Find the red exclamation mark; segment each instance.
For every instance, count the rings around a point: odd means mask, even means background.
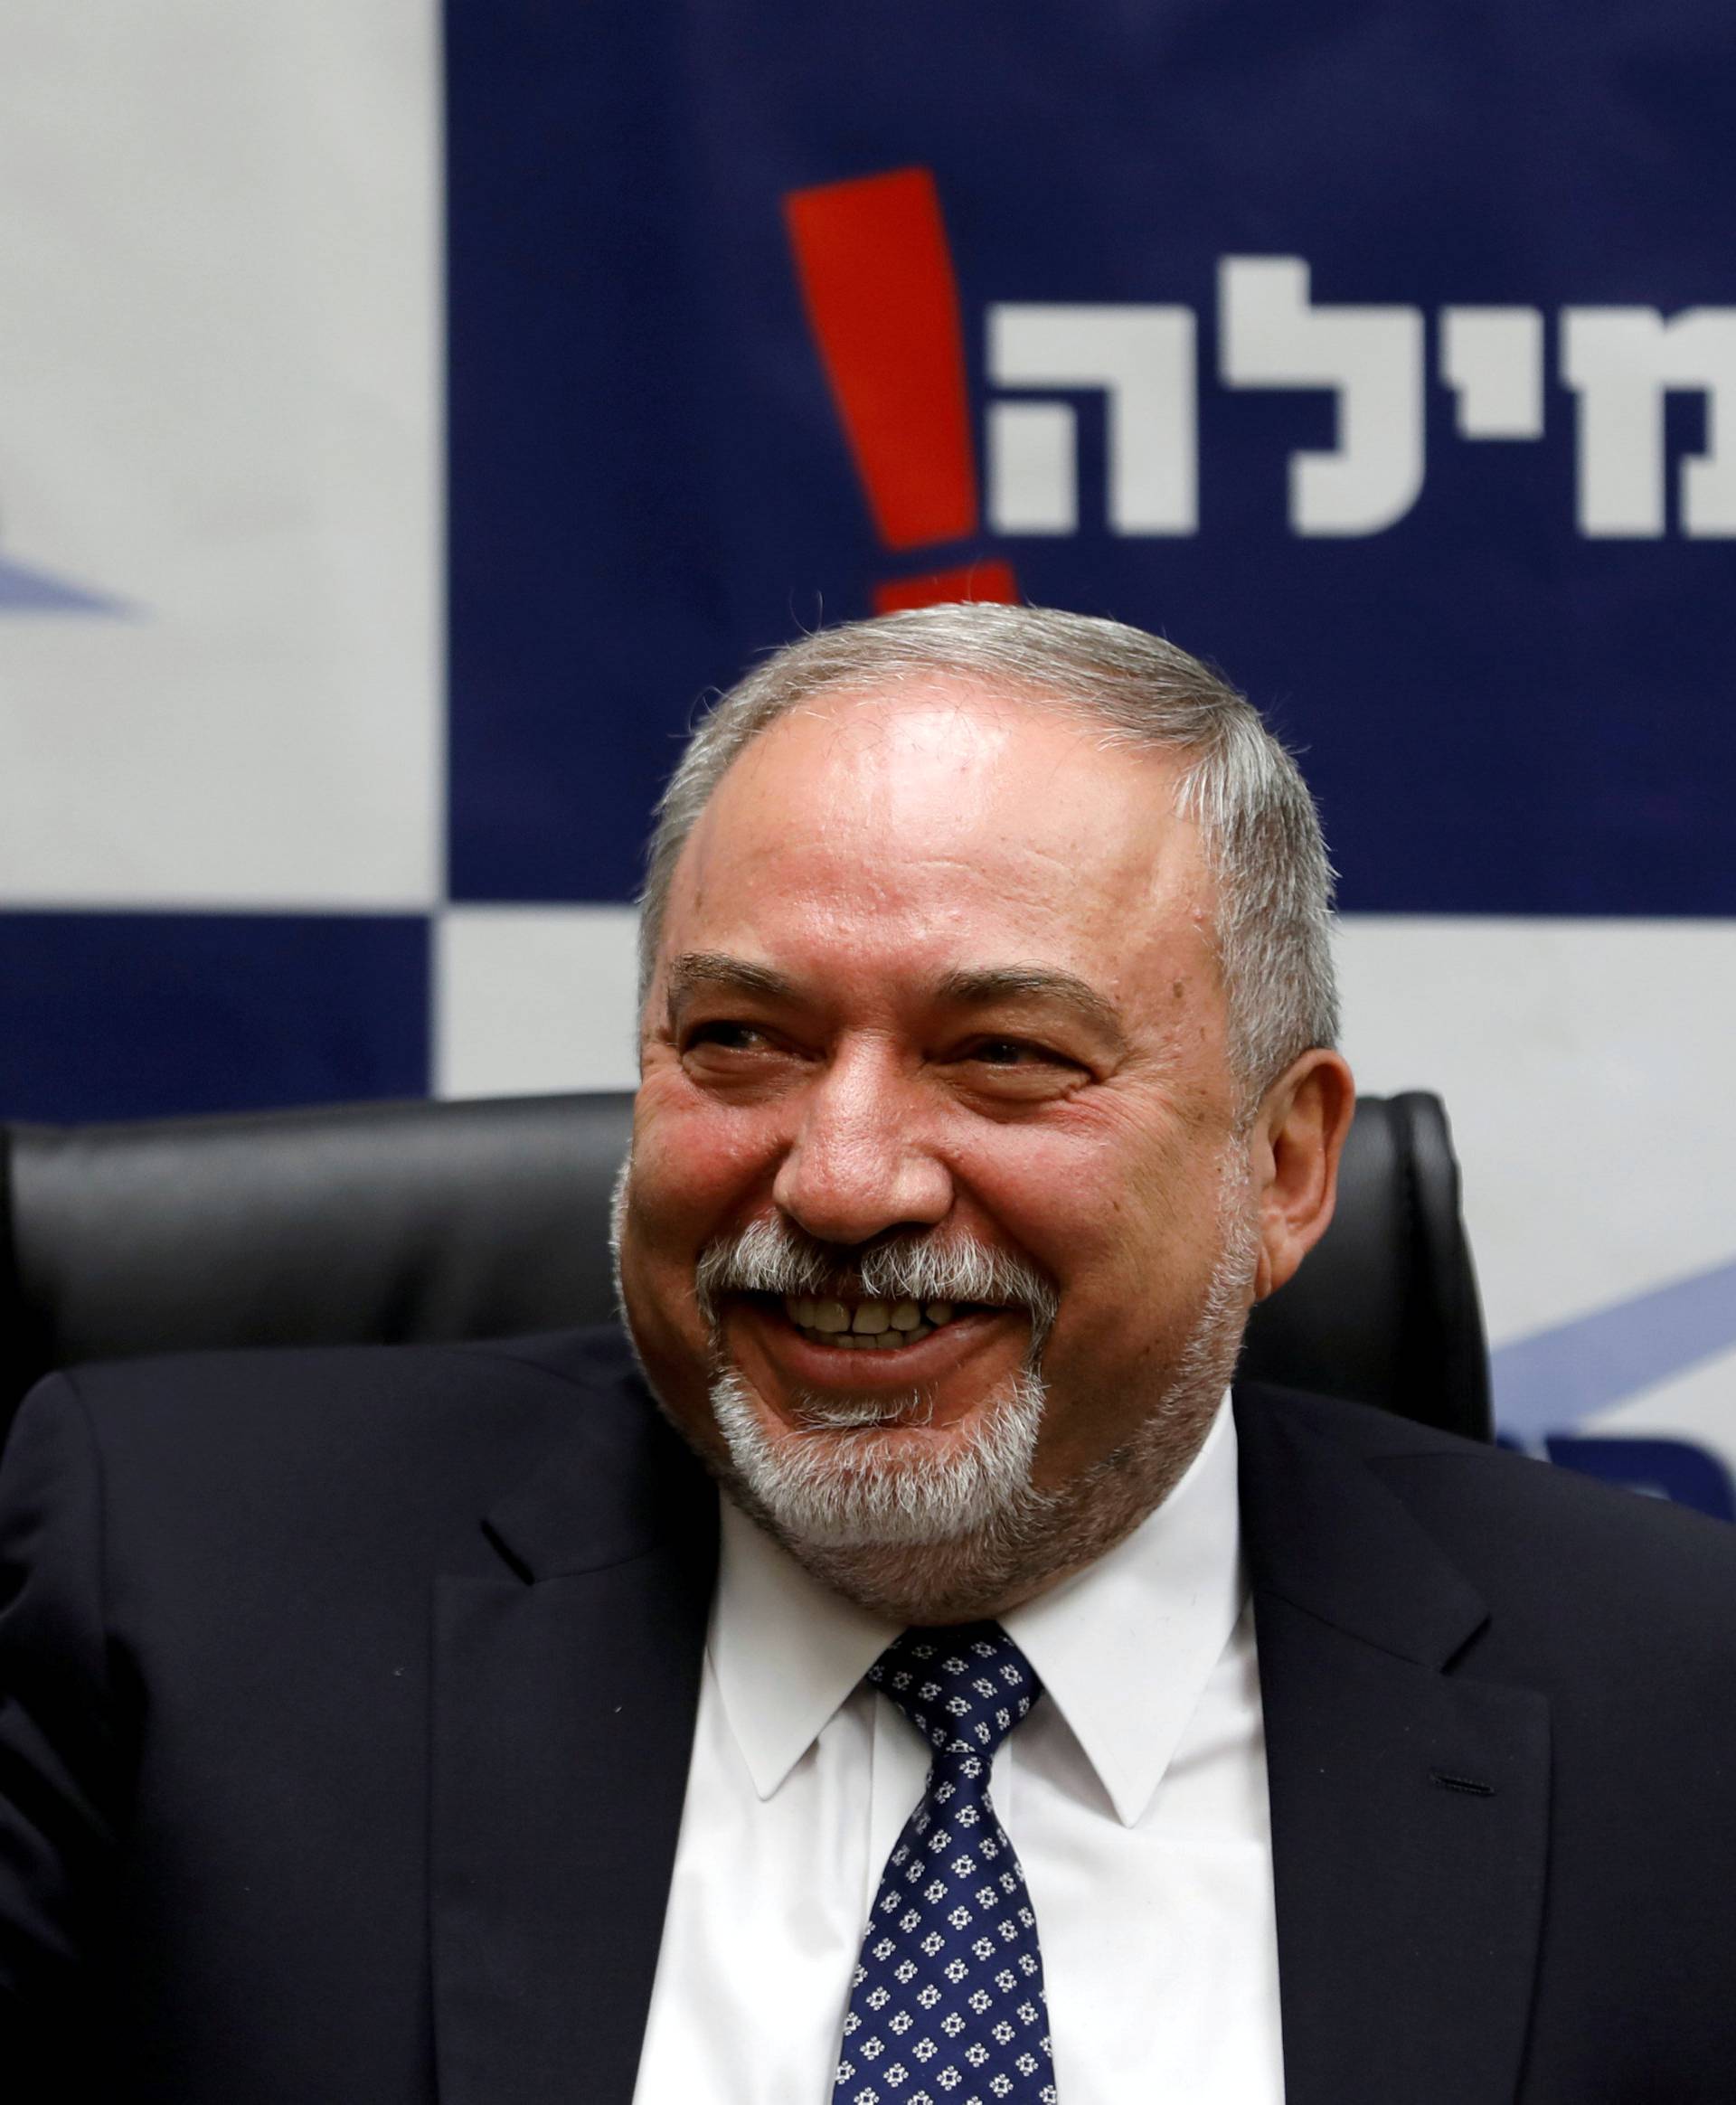
[[[807,316],[879,538],[892,551],[966,540],[978,529],[977,492],[958,288],[931,172],[912,168],[788,193],[783,202]],[[1018,597],[1012,569],[1003,561],[986,560],[881,584],[873,592],[876,613],[956,599],[1013,601]]]

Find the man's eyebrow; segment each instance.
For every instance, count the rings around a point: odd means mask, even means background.
[[[1065,970],[1037,964],[1017,964],[991,968],[962,968],[947,973],[934,985],[934,996],[945,1004],[977,1007],[1011,1000],[1048,1001],[1071,1010],[1117,1045],[1126,1042],[1124,1021],[1112,1003],[1089,982]],[[785,1001],[798,998],[794,982],[771,968],[722,953],[690,952],[673,958],[665,973],[666,1002],[672,1017],[687,999],[700,992],[731,994]]]
[[[789,1000],[795,994],[793,983],[772,969],[720,953],[693,952],[682,954],[671,961],[665,976],[666,999],[671,1015],[693,994],[704,990]]]
[[[1061,969],[1034,964],[951,971],[939,981],[936,991],[941,1000],[964,1005],[982,1005],[1005,1000],[1024,998],[1049,1001],[1074,1010],[1103,1034],[1119,1043],[1126,1043],[1125,1024],[1114,1005],[1087,981]]]

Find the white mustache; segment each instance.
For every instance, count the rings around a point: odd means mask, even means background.
[[[1024,1308],[1032,1317],[1035,1344],[1053,1324],[1059,1301],[1055,1288],[1026,1260],[962,1236],[902,1235],[864,1249],[841,1268],[836,1250],[808,1236],[792,1223],[776,1215],[755,1222],[736,1235],[717,1240],[702,1251],[695,1273],[696,1297],[707,1321],[716,1321],[716,1297],[727,1291],[860,1300],[947,1301]]]

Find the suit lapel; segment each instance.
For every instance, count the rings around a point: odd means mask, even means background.
[[[1483,1604],[1369,1463],[1284,1411],[1239,1396],[1244,1533],[1253,1582],[1271,1808],[1287,2101],[1301,2105],[1495,2105],[1516,2091],[1534,1972],[1546,1853],[1549,1756],[1547,1702],[1538,1692],[1481,1683],[1450,1666],[1487,1615]]]
[[[499,1577],[443,1578],[437,1586],[430,1906],[437,2067],[442,2105],[630,2105],[681,1817],[715,1554],[715,1496],[677,1449],[656,1435],[623,1485],[618,1456],[578,1451],[489,1517],[488,1529],[504,1558]]]

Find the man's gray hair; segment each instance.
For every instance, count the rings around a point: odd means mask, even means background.
[[[1080,715],[1103,729],[1105,744],[1158,749],[1184,758],[1175,809],[1195,822],[1218,893],[1214,934],[1230,1018],[1231,1057],[1247,1107],[1303,1051],[1336,1043],[1337,1006],[1330,946],[1333,877],[1313,800],[1291,758],[1250,703],[1200,662],[1164,640],[1117,621],[1036,608],[966,603],[929,607],[818,631],[775,653],[720,699],[698,726],[659,804],[640,909],[641,1001],[648,991],[675,868],[693,827],[723,775],[747,745],[791,710],[827,694],[891,687],[939,674]]]

